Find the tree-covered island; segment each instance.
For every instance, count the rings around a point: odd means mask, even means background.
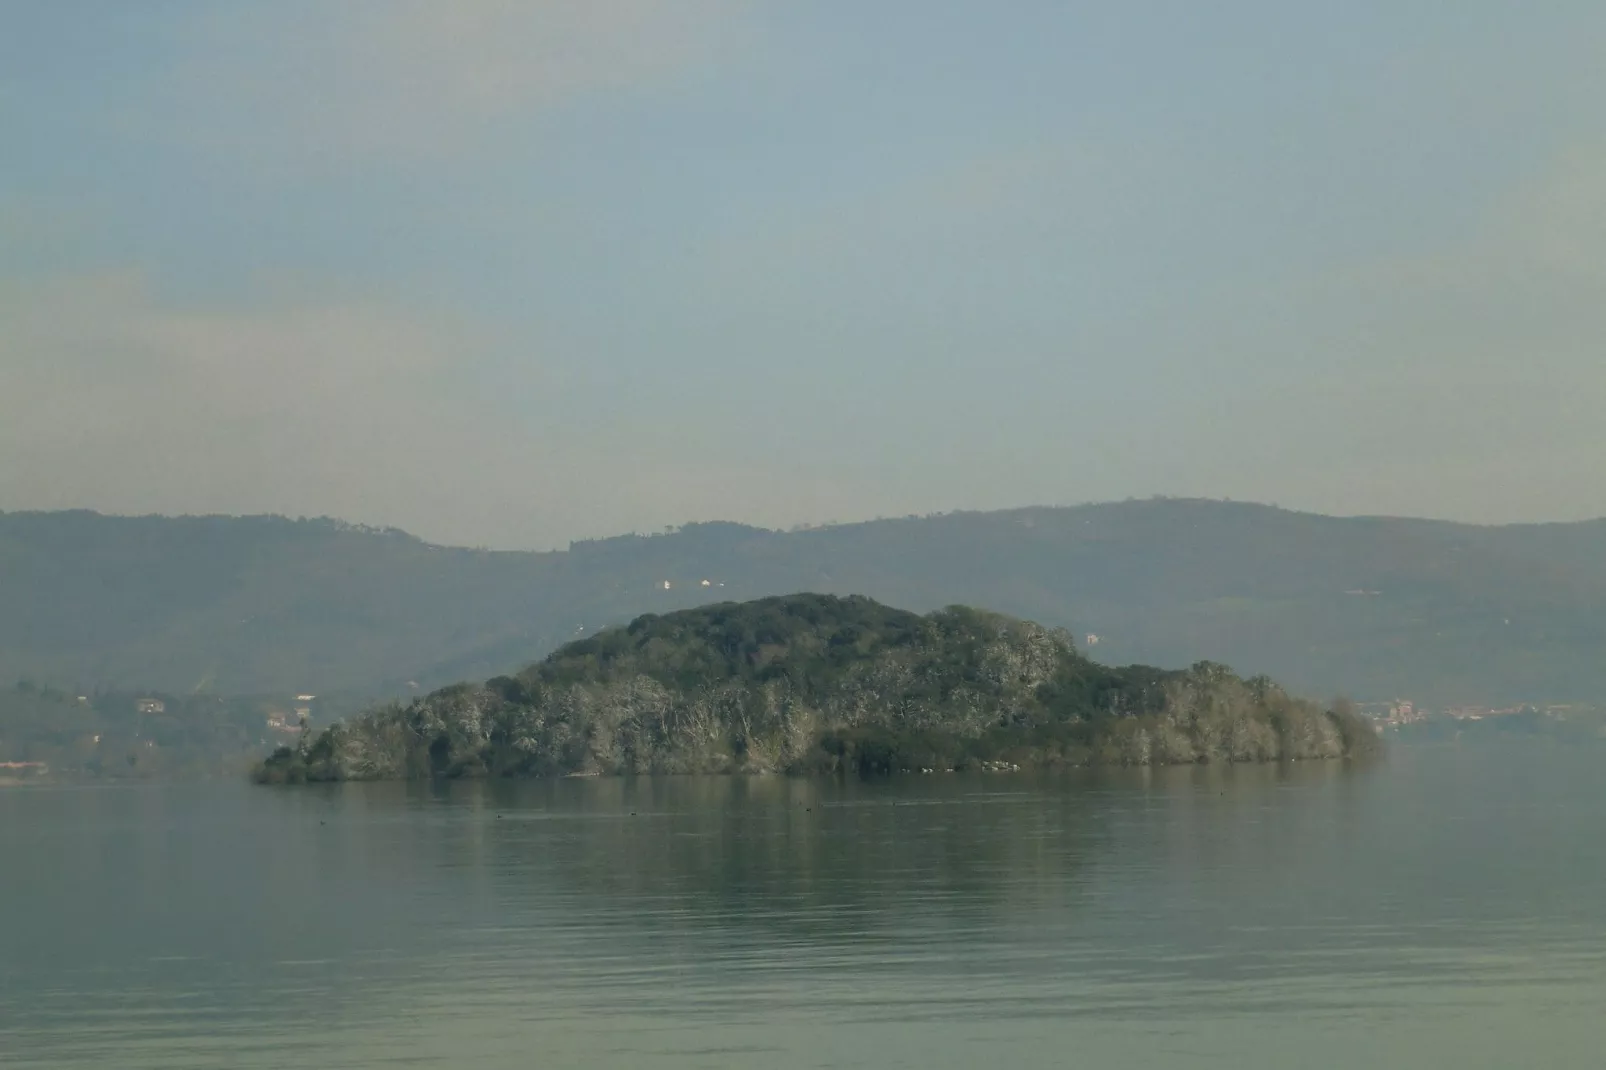
[[[1377,735],[1362,717],[1290,696],[1266,677],[1242,679],[1223,666],[1203,661],[1186,670],[1103,666],[1080,655],[1065,632],[957,605],[923,617],[863,598],[802,594],[639,617],[628,625],[570,643],[516,675],[448,687],[408,703],[383,706],[274,753],[256,772],[264,783],[399,778],[656,773],[797,773],[921,771],[1023,765],[1160,764],[1342,758],[1375,750]]]

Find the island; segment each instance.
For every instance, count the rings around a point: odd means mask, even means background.
[[[447,687],[410,702],[383,705],[277,750],[256,769],[264,783],[409,778],[721,773],[862,774],[1109,764],[1131,765],[1336,759],[1371,753],[1379,744],[1371,725],[1338,702],[1327,708],[1290,695],[1266,677],[1240,678],[1223,665],[1202,661],[1185,670],[1106,666],[1083,656],[1065,631],[959,605],[921,616],[862,597],[798,594],[649,615],[564,646],[516,675]]]

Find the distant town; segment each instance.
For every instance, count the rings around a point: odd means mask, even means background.
[[[123,692],[57,688],[19,681],[15,686],[0,688],[0,785],[53,779],[160,778],[206,776],[241,770],[277,746],[296,741],[309,726],[320,726],[354,715],[371,703],[362,695],[321,696],[308,690],[276,695],[225,696],[206,693]]]
[[[1360,703],[1356,705],[1357,711],[1372,720],[1380,732],[1393,732],[1413,735],[1434,734],[1444,728],[1454,732],[1485,726],[1495,729],[1541,732],[1551,728],[1581,730],[1588,734],[1606,736],[1606,707],[1586,704],[1549,704],[1529,703],[1501,706],[1459,705],[1431,708],[1408,698]]]

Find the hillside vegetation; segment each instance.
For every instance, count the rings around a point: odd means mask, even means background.
[[[961,606],[921,616],[859,598],[799,595],[640,617],[627,626],[569,644],[517,675],[446,688],[410,703],[385,706],[269,758],[259,773],[265,781],[290,781],[446,776],[545,776],[571,774],[945,770],[981,764],[1141,764],[1334,758],[1376,747],[1375,733],[1358,717],[1295,699],[1264,677],[1243,681],[1222,666],[1203,662],[1186,671],[1104,667],[1079,655],[1064,632]]]
[[[1488,527],[1389,518],[1334,518],[1235,503],[1163,500],[888,520],[784,533],[720,523],[691,525],[671,533],[583,542],[550,554],[437,548],[401,532],[269,517],[123,518],[84,513],[0,513],[0,682],[26,678],[67,689],[395,695],[506,671],[580,636],[645,614],[804,590],[862,594],[923,613],[956,603],[982,605],[1100,639],[1085,651],[1100,662],[1186,664],[1201,657],[1272,675],[1305,693],[1438,703],[1598,702],[1606,692],[1606,522]]]

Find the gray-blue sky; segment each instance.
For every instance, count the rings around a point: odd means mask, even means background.
[[[326,514],[403,526],[434,539],[517,547],[714,517],[773,524],[1167,493],[1255,499],[1326,511],[1410,513],[1489,521],[1606,514],[1606,10],[1600,3],[1021,3],[471,2],[72,3],[13,0],[0,48],[0,507]]]

